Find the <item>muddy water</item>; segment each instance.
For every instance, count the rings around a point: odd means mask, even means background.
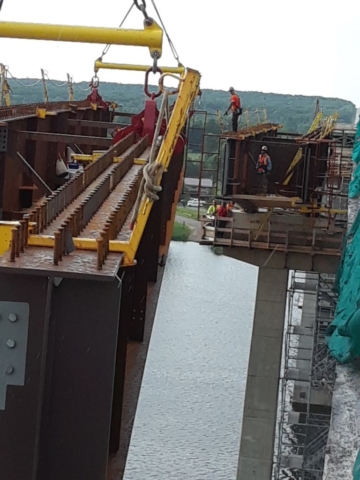
[[[168,259],[144,375],[125,474],[125,480],[213,480],[235,480],[239,447],[241,418],[247,369],[257,274],[257,268],[212,253],[208,248],[192,243],[180,243],[172,242]]]

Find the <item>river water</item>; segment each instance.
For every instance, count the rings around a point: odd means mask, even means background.
[[[216,255],[207,247],[202,247],[194,243],[172,242],[165,270],[138,406],[124,479],[129,480],[235,480],[240,439],[241,420],[248,361],[257,276],[257,268],[226,257]]]

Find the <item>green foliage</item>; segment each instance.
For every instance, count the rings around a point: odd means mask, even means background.
[[[274,123],[279,123],[283,125],[285,131],[303,133],[308,129],[313,120],[316,101],[318,97],[313,96],[289,95],[255,92],[238,92],[241,98],[242,106],[251,110],[259,109],[259,118],[263,119],[262,109],[266,108],[268,120]],[[98,90],[105,100],[115,102],[122,106],[122,110],[135,113],[142,110],[146,97],[142,85],[130,85],[102,82]],[[210,113],[216,113],[218,109],[223,113],[229,105],[229,94],[225,91],[204,89],[201,98],[196,100],[196,109],[206,110]],[[339,112],[339,122],[352,123],[355,115],[355,105],[349,101],[333,98],[327,98],[319,97],[321,107],[326,115],[336,112]],[[9,83],[13,92],[11,97],[14,104],[43,102],[43,87],[41,82],[35,86],[26,88],[10,79]],[[68,99],[68,93],[67,86],[57,87],[48,81],[47,86],[50,101],[63,101]],[[74,85],[74,100],[84,99],[89,93],[81,91],[89,86],[87,82]],[[209,119],[208,126],[208,133],[217,133],[221,130],[218,121],[216,117]],[[34,83],[35,79],[20,79],[21,83],[29,84]],[[253,113],[249,117],[252,123],[257,123],[257,114]],[[215,143],[210,141],[211,153]],[[61,80],[53,82],[59,84]],[[228,127],[229,122],[223,126]]]
[[[191,232],[190,228],[183,224],[176,222],[175,221],[172,236],[172,240],[175,241],[182,241],[186,242],[187,241],[189,237]]]
[[[198,218],[198,209],[196,208],[190,208],[182,207],[178,206],[176,212],[177,215],[182,217],[185,218],[189,218],[197,220]],[[203,212],[203,209],[201,209],[201,212]]]

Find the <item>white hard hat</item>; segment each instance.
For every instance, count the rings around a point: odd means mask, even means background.
[[[261,150],[263,151],[267,151],[268,150],[267,146],[262,146]]]

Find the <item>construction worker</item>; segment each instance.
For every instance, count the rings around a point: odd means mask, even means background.
[[[256,163],[256,169],[258,177],[258,184],[259,194],[267,195],[268,181],[268,175],[272,169],[272,165],[270,157],[268,154],[268,150],[267,146],[263,146],[259,155],[258,160]]]
[[[207,215],[211,215],[212,216],[216,213],[217,209],[217,205],[215,200],[214,199],[212,203],[209,207],[207,211]]]
[[[227,115],[230,109],[231,109],[232,113],[232,128],[234,132],[236,132],[238,128],[238,119],[242,112],[240,97],[236,94],[234,88],[230,87],[229,91],[230,95],[230,104],[228,108],[225,113],[225,117]]]
[[[227,205],[225,201],[223,201],[217,212],[218,219],[219,218],[224,218],[228,216],[228,212]],[[218,220],[218,227],[221,228],[226,228],[226,226],[227,222]],[[224,236],[224,232],[223,231],[219,231],[217,236],[222,238]]]

